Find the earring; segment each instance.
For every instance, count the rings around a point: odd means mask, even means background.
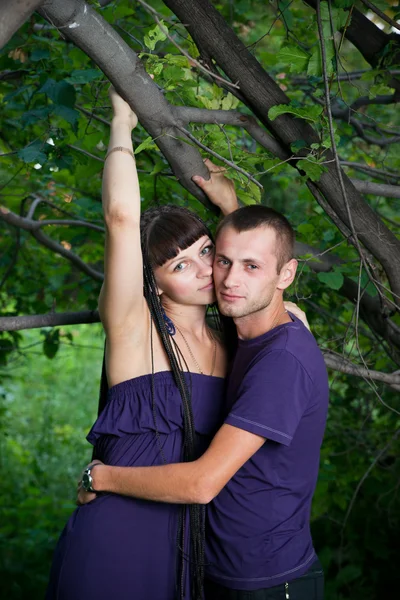
[[[166,326],[167,332],[168,330],[169,335],[174,336],[176,332],[176,329],[174,324],[170,318],[169,318],[165,312],[164,308],[162,306],[162,315]]]

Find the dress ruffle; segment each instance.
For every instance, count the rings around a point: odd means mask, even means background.
[[[120,437],[132,434],[142,434],[157,431],[161,434],[169,434],[179,429],[183,429],[183,416],[182,401],[177,391],[172,372],[168,371],[154,373],[154,405],[153,407],[151,374],[141,376],[120,383],[110,388],[108,394],[107,404],[92,427],[86,439],[94,445],[101,435],[110,435]],[[215,424],[222,422],[221,407],[221,402],[216,402],[215,398],[222,398],[224,391],[224,379],[210,376],[192,373],[185,373],[187,382],[192,391],[192,402],[196,432],[203,435],[213,435],[215,431]]]

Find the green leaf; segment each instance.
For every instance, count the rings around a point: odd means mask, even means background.
[[[337,576],[337,582],[341,585],[348,584],[353,581],[363,576],[363,572],[361,568],[356,565],[351,565],[349,564],[342,567],[339,572]],[[344,503],[343,508],[344,510],[346,507],[346,503]]]
[[[69,77],[65,78],[65,81],[71,84],[82,84],[90,82],[97,79],[101,78],[103,75],[101,71],[97,69],[82,69],[80,70],[74,70]]]
[[[331,271],[318,273],[317,276],[319,280],[330,288],[334,290],[338,290],[342,287],[344,280],[343,274],[337,269],[335,268]]]
[[[155,144],[152,137],[150,136],[149,136],[135,149],[134,154],[136,155],[138,154],[142,151],[146,149],[153,149],[155,145]]]
[[[292,152],[296,153],[303,148],[307,147],[307,143],[306,141],[301,139],[302,140],[297,140],[291,144],[291,148]]]
[[[322,106],[313,105],[313,106],[300,107],[296,107],[290,104],[284,104],[271,107],[268,113],[268,116],[271,121],[275,120],[280,115],[287,113],[293,114],[294,116],[314,122],[317,121],[324,109]]]
[[[344,9],[349,9],[354,4],[354,0],[333,0],[333,5],[336,7]]]
[[[304,235],[310,234],[310,233],[314,232],[314,226],[310,223],[303,223],[298,226],[297,229],[298,232]]]
[[[64,119],[73,126],[75,126],[79,118],[79,113],[75,110],[66,106],[60,105],[56,105],[53,112],[59,116],[60,117]]]
[[[156,45],[159,41],[165,41],[167,38],[166,34],[161,29],[158,24],[157,26],[150,30],[146,36],[145,34],[143,41],[146,47],[150,49],[150,50],[154,50]],[[159,24],[168,32],[168,28],[162,19]]]
[[[320,48],[318,45],[314,50],[309,61],[307,71],[308,76],[318,76],[318,77],[322,75],[322,61]]]
[[[300,73],[305,70],[306,70],[308,62],[310,58],[310,54],[301,48],[297,46],[293,45],[288,45],[282,47],[277,56],[278,60],[282,61],[286,65],[288,65],[290,72],[295,73]]]
[[[319,180],[323,172],[327,171],[326,167],[318,162],[310,158],[311,159],[302,159],[298,161],[297,165],[299,169],[303,170],[306,174],[308,178],[315,182]]]
[[[18,153],[18,157],[22,159],[26,163],[31,163],[33,162],[42,164],[46,162],[47,157],[44,151],[45,145],[41,140],[38,140],[22,149]]]
[[[177,66],[184,68],[189,66],[189,62],[187,57],[179,55],[166,54],[164,58],[168,63],[169,64]]]
[[[368,95],[370,99],[372,99],[379,95],[391,95],[393,94],[395,90],[384,84],[377,84],[370,87]]]
[[[56,104],[66,106],[72,108],[75,103],[75,99],[76,95],[73,86],[65,81],[56,82],[56,81],[50,78],[45,83],[39,91],[38,93],[44,93]]]
[[[54,329],[48,332],[41,330],[45,337],[43,344],[43,350],[45,355],[50,359],[54,358],[58,351],[60,342],[59,337],[59,329]]]
[[[259,204],[261,200],[261,189],[253,182],[249,181],[245,189],[238,192],[238,195],[241,201],[246,205]]]
[[[235,109],[238,105],[239,103],[239,99],[238,99],[229,92],[222,100],[221,107],[224,110],[231,110]]]
[[[38,49],[33,50],[30,55],[30,60],[34,62],[40,61],[41,60],[46,59],[46,60],[50,58],[50,53],[48,48],[42,49],[38,48]]]
[[[21,121],[24,126],[35,124],[42,120],[47,118],[51,111],[51,107],[46,107],[39,109],[34,109],[26,112],[22,114]]]
[[[5,333],[1,333],[3,334],[0,334],[0,366],[4,366],[7,364],[7,360],[8,354],[12,353],[14,347],[14,343],[10,340],[4,338]]]

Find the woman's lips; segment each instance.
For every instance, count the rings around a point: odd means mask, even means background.
[[[200,287],[200,291],[206,291],[210,290],[214,288],[214,286],[213,282],[211,282],[205,286],[201,288]]]

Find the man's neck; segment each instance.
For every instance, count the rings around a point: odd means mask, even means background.
[[[291,319],[287,312],[282,299],[272,306],[272,303],[266,308],[262,310],[240,318],[234,319],[239,339],[248,340],[253,339],[262,335],[282,324],[291,322]]]

